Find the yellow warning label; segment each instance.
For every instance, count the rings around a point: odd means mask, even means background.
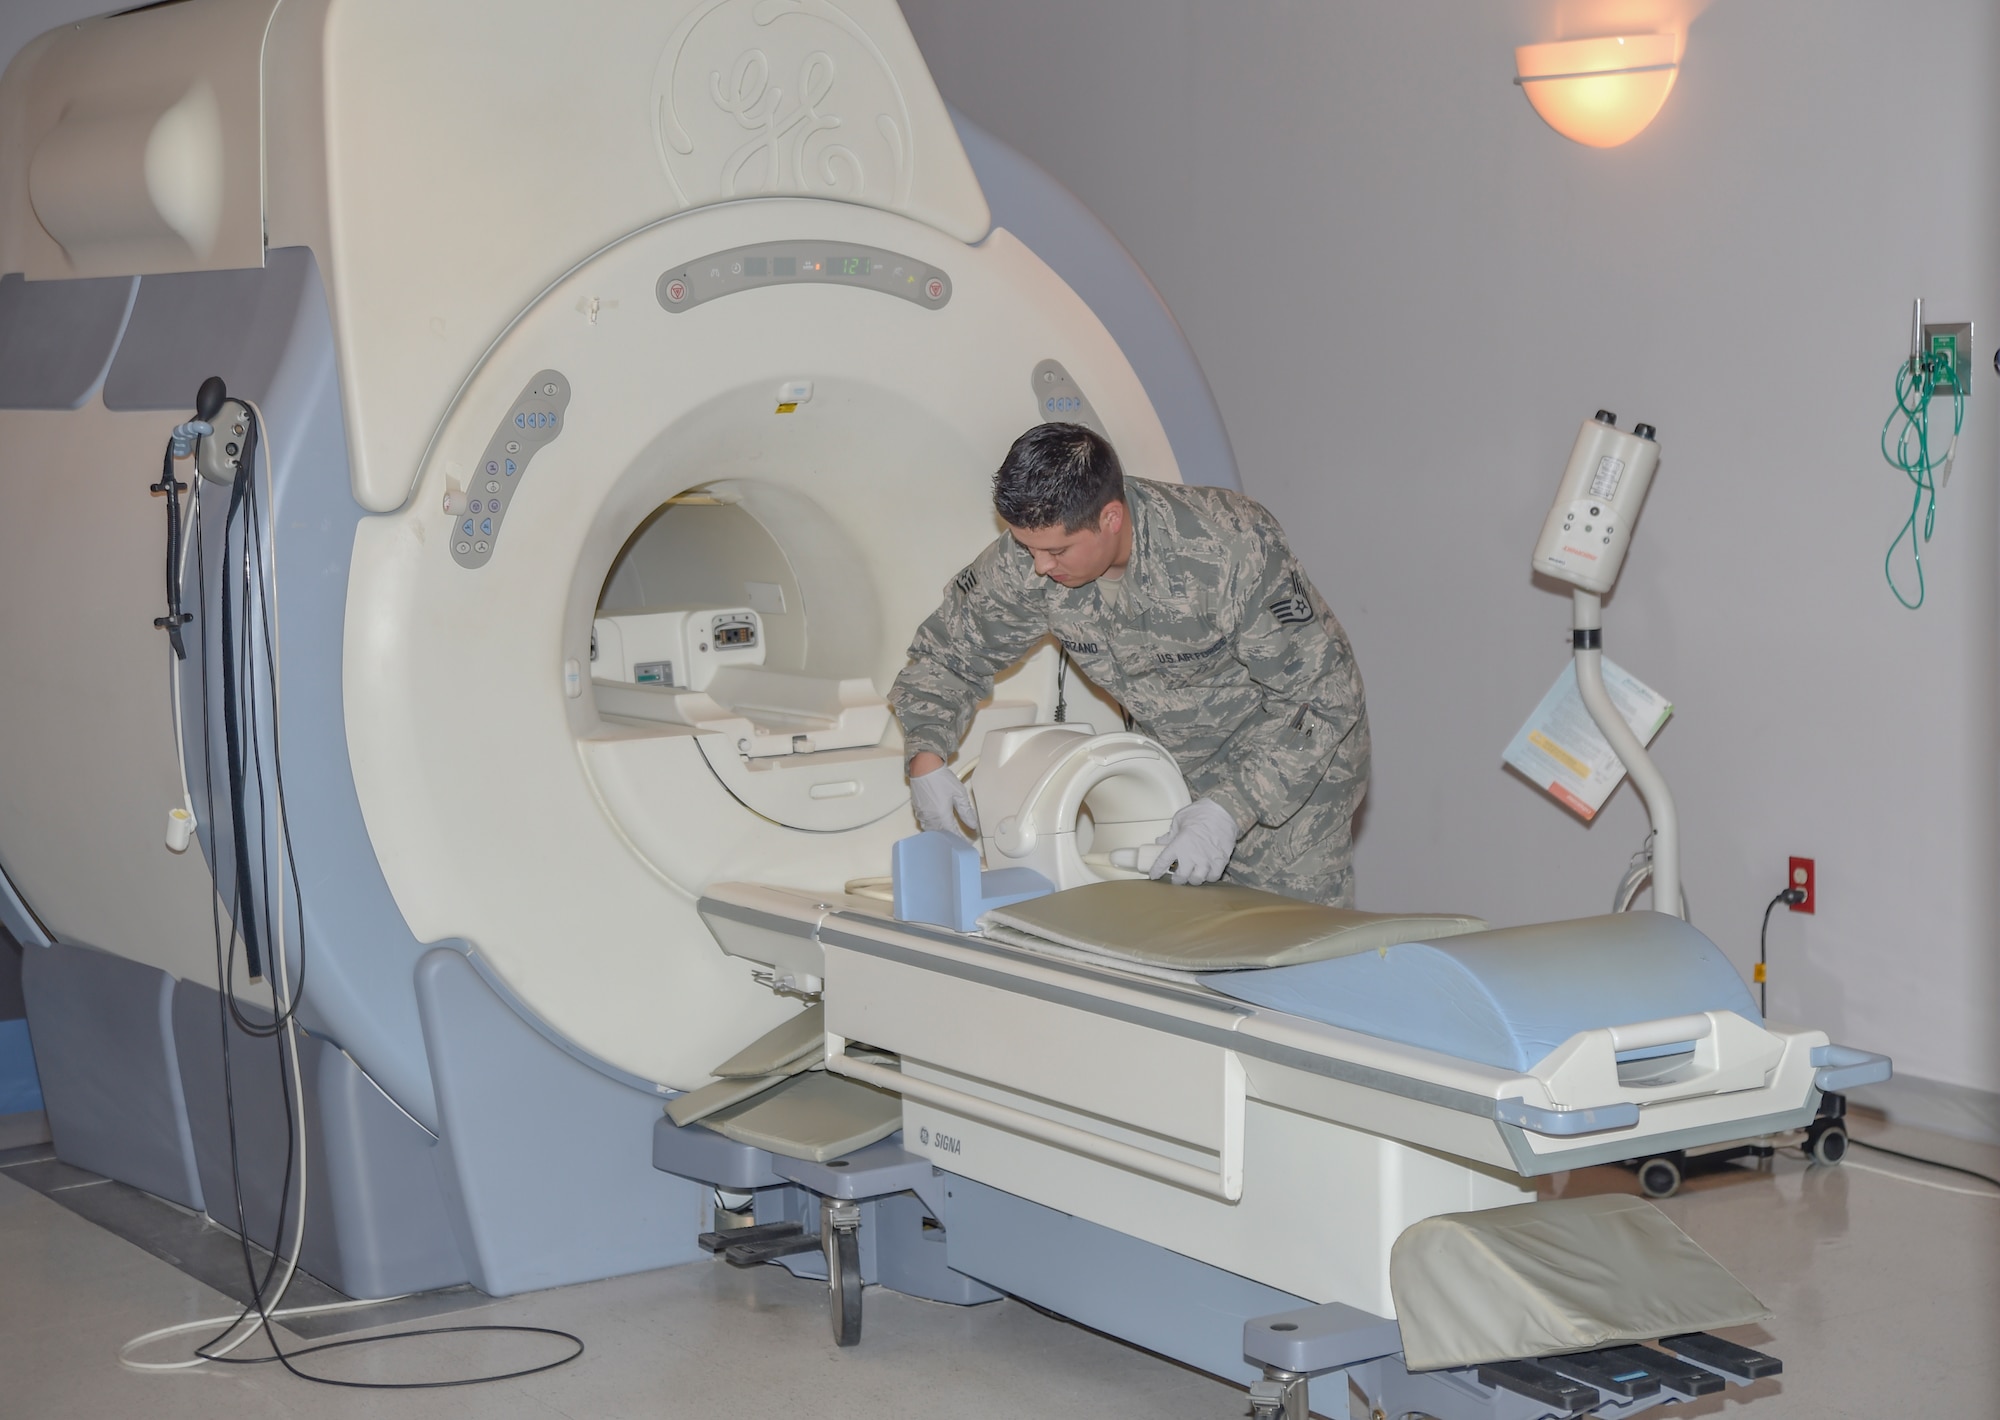
[[[1537,730],[1530,733],[1529,738],[1531,743],[1557,761],[1580,779],[1587,779],[1591,771],[1590,766],[1566,751]]]

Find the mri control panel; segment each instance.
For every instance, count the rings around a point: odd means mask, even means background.
[[[1031,386],[1035,396],[1041,423],[1070,423],[1082,425],[1108,439],[1109,435],[1089,400],[1060,361],[1050,358],[1038,363],[1031,375]]]
[[[940,309],[950,301],[953,283],[946,271],[886,249],[836,242],[786,241],[755,244],[717,252],[661,274],[656,283],[656,300],[669,313],[678,313],[727,295],[767,286],[844,285],[883,292],[928,309]]]
[[[454,522],[449,545],[458,565],[470,569],[484,566],[493,554],[505,517],[536,454],[561,434],[571,393],[567,379],[558,371],[542,370],[528,382],[498,426],[472,470],[465,489],[447,492],[444,509]]]

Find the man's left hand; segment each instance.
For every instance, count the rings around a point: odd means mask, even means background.
[[[1155,841],[1163,845],[1149,876],[1154,880],[1170,874],[1172,883],[1183,885],[1208,883],[1221,879],[1233,852],[1238,833],[1232,815],[1218,803],[1206,798],[1197,800],[1176,813],[1168,832]]]

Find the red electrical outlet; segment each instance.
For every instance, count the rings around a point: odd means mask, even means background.
[[[1811,914],[1815,912],[1816,902],[1816,884],[1815,863],[1814,859],[1794,856],[1789,859],[1788,886],[1802,891],[1804,895],[1802,900],[1788,905],[1792,912]]]

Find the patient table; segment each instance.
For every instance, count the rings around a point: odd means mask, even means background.
[[[1261,1414],[1304,1415],[1308,1378],[1346,1376],[1388,1414],[1519,1416],[1625,1413],[1775,1372],[1776,1360],[1705,1335],[1768,1313],[1649,1204],[1628,1198],[1536,1202],[1531,1180],[1564,1169],[1808,1124],[1823,1092],[1886,1074],[1886,1061],[1762,1019],[1727,959],[1683,921],[1647,912],[1491,932],[1477,918],[1343,913],[1240,889],[1116,880],[988,907],[970,929],[899,919],[883,901],[741,883],[712,886],[698,907],[724,948],[822,1001],[717,1073],[717,1083],[678,1099],[655,1133],[655,1163],[671,1172],[755,1195],[755,1227],[714,1233],[707,1243],[741,1264],[777,1259],[830,1282],[838,1336],[858,1338],[861,1280],[963,1303],[1003,1290],[1224,1377],[1250,1382]],[[921,907],[948,921],[982,888],[975,859],[955,901]],[[947,859],[977,851],[947,835],[924,835]]]

